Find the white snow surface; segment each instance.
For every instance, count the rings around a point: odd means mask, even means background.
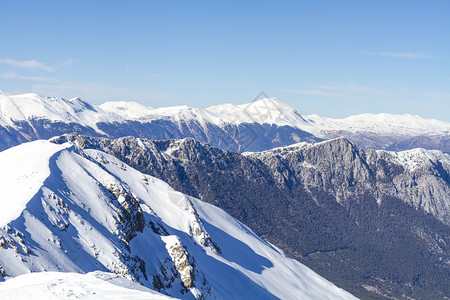
[[[44,97],[32,93],[19,95],[12,95],[0,94],[0,126],[15,126],[14,121],[28,121],[34,118],[41,119],[47,119],[53,122],[72,122],[93,128],[98,132],[103,133],[95,126],[99,122],[111,123],[132,120],[144,123],[159,119],[168,119],[175,122],[192,121],[204,128],[206,123],[211,123],[220,126],[227,124],[257,123],[262,124],[274,124],[280,126],[291,126],[308,132],[320,137],[327,138],[330,133],[334,135],[340,131],[345,131],[354,133],[363,132],[375,133],[379,135],[401,136],[431,134],[441,135],[450,133],[450,123],[432,119],[427,119],[416,115],[372,114],[362,114],[340,119],[327,118],[316,115],[303,116],[297,111],[282,101],[276,98],[267,98],[241,105],[226,104],[213,106],[206,108],[194,108],[187,106],[180,106],[157,108],[152,108],[133,102],[107,102],[99,106],[91,105],[78,98],[68,100],[60,98]]]
[[[46,141],[34,141],[6,150],[0,157],[0,171],[2,186],[0,204],[2,208],[13,206],[14,210],[0,209],[0,275],[0,282],[6,277],[31,276],[22,280],[9,279],[0,286],[0,298],[11,296],[11,287],[31,284],[18,288],[25,292],[36,288],[36,292],[45,292],[45,285],[62,297],[72,298],[68,291],[80,292],[87,297],[98,288],[99,295],[109,289],[105,284],[96,281],[88,274],[68,279],[71,275],[42,273],[42,280],[33,285],[35,275],[23,275],[32,272],[57,272],[86,273],[98,271],[114,273],[174,297],[185,299],[203,298],[208,299],[355,299],[352,295],[337,287],[295,260],[290,259],[280,250],[256,236],[250,229],[233,218],[221,209],[175,191],[163,181],[141,173],[126,165],[116,158],[97,150],[81,150],[71,143],[59,145]],[[144,217],[143,229],[132,229],[140,218],[129,219],[140,214]],[[120,288],[117,292],[118,298],[126,291]],[[4,179],[13,188],[4,188]],[[141,297],[138,292],[132,292],[132,296]],[[131,207],[130,215],[126,215],[126,209]],[[28,159],[23,163],[18,162],[23,158]],[[155,277],[160,284],[154,285]],[[65,288],[73,283],[73,288]]]
[[[0,193],[3,197],[0,197],[0,205],[1,209],[0,218],[0,226],[3,226],[20,216],[25,208],[28,202],[39,190],[42,186],[45,179],[50,175],[49,160],[55,153],[55,151],[65,149],[67,145],[55,145],[45,141],[36,141],[32,151],[17,151],[14,147],[0,152]]]
[[[73,273],[51,272],[30,273],[11,278],[0,284],[0,300],[21,299],[51,300],[70,299],[138,299],[161,300],[168,300],[173,298],[156,292],[115,274],[97,271],[85,274]]]
[[[121,116],[126,119],[134,120],[137,119],[144,118],[152,114],[153,109],[151,107],[147,107],[139,103],[133,102],[117,101],[119,102],[107,102],[99,106],[103,110],[108,112],[117,114]]]
[[[11,278],[0,284],[0,300],[19,299],[53,300],[68,299],[138,299],[163,300],[176,299],[171,297],[158,293],[129,280],[123,278],[115,274],[97,271],[85,274],[73,273],[51,272],[30,273]]]

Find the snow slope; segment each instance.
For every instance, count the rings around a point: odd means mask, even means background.
[[[0,125],[4,124],[16,128],[15,122],[27,122],[32,119],[45,119],[53,122],[76,123],[95,129],[98,122],[122,122],[124,119],[116,114],[104,111],[100,108],[92,105],[78,98],[74,98],[68,100],[60,98],[49,97],[45,97],[32,93],[17,95],[0,95]]]
[[[97,271],[111,272],[140,283],[147,287],[172,296],[187,299],[199,298],[230,299],[355,299],[352,295],[335,286],[295,260],[289,259],[279,250],[258,237],[248,228],[220,209],[175,191],[162,181],[134,170],[117,159],[97,150],[81,150],[75,145],[68,143],[59,145],[46,141],[34,141],[0,152],[0,167],[0,178],[2,182],[0,189],[0,207],[5,208],[12,205],[14,209],[0,210],[0,279],[19,276],[31,272],[66,272],[85,273]],[[46,275],[52,283],[63,275]],[[27,157],[26,168],[18,162]],[[9,291],[0,288],[0,297]],[[88,292],[92,288],[86,284]],[[100,293],[103,285],[99,284]]]
[[[71,273],[51,272],[29,273],[8,280],[0,284],[0,300],[15,299],[57,300],[64,299],[145,299],[154,300],[175,299],[170,297],[163,295],[114,274],[97,271],[85,274]]]

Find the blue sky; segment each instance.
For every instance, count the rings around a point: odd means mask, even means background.
[[[44,1],[3,1],[0,7],[0,90],[7,93],[36,92],[43,95],[69,98],[78,96],[94,104],[118,100],[135,101],[154,107],[186,104],[197,108],[228,102],[236,104],[251,102],[262,90],[271,97],[278,97],[302,113],[333,117],[341,117],[368,112],[409,113],[450,122],[450,1],[213,1]]]

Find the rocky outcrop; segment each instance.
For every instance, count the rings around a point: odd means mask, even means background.
[[[140,206],[140,202],[139,198],[132,194],[126,191],[123,187],[115,185],[111,185],[105,188],[112,194],[111,200],[118,210],[116,210],[118,217],[118,224],[120,224],[121,240],[127,245],[136,235],[138,231],[142,233],[146,224],[142,209]]]
[[[181,241],[175,236],[168,236],[163,238],[163,241],[165,241],[167,250],[176,269],[181,279],[183,286],[188,289],[193,287],[194,277],[194,270],[189,261],[189,256]]]

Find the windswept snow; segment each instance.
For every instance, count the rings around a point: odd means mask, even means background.
[[[0,169],[0,177],[13,183],[18,182],[15,188],[2,190],[1,207],[14,206],[14,211],[1,210],[0,251],[0,282],[3,277],[16,277],[27,273],[44,271],[86,273],[95,271],[112,272],[140,283],[149,288],[183,299],[205,298],[228,299],[355,299],[352,295],[335,286],[295,260],[287,258],[284,253],[258,237],[248,228],[218,208],[175,191],[162,181],[139,172],[106,153],[96,150],[83,151],[71,144],[56,145],[46,141],[37,141],[20,145],[7,151],[0,156],[0,165],[8,167]],[[63,275],[50,275],[49,282],[62,282],[61,287],[50,285],[53,291],[67,291],[64,286],[70,279],[55,279]],[[6,162],[21,157],[27,157],[26,166]],[[92,291],[89,280],[79,293]],[[78,289],[82,277],[75,277],[74,290]],[[0,297],[8,294],[8,289],[0,288]],[[103,283],[98,283],[100,295],[106,288]],[[21,187],[33,187],[27,192],[21,192]],[[3,285],[9,286],[8,279]]]
[[[40,300],[83,299],[142,299],[155,300],[174,299],[151,290],[114,274],[96,271],[91,273],[85,274],[53,272],[30,273],[6,280],[6,282],[0,283],[0,299],[5,299],[27,300],[31,299]]]

